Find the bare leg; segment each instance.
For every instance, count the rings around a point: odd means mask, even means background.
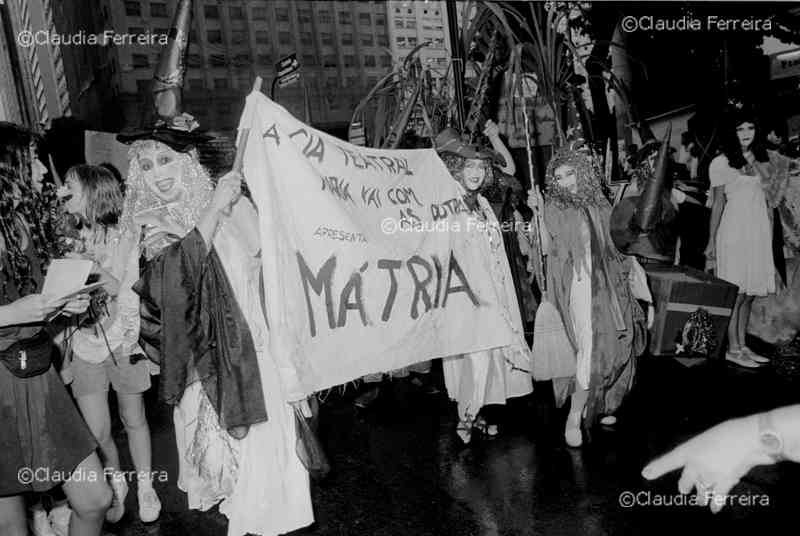
[[[107,521],[115,523],[124,516],[124,501],[127,494],[127,483],[120,470],[119,453],[111,434],[111,423],[107,392],[101,392],[82,396],[77,399],[78,404],[86,422],[99,444],[101,453],[104,459],[104,465],[110,470],[106,472],[111,478],[111,482],[114,494],[114,503],[108,511]]]
[[[578,385],[576,385],[576,390],[571,396],[571,405],[565,428],[565,438],[568,445],[572,447],[579,447],[582,443],[582,437],[581,428],[582,416],[588,397],[588,390],[584,390]]]
[[[149,427],[146,419],[144,403],[142,394],[128,394],[116,393],[119,406],[120,417],[125,427],[128,439],[128,443],[135,469],[139,475],[145,474],[150,475],[151,471],[151,439]]]
[[[729,344],[728,351],[731,353],[738,353],[741,349],[741,342],[739,338],[739,319],[741,307],[745,297],[743,294],[738,294],[731,316],[728,327],[728,340]]]
[[[79,476],[65,483],[63,488],[73,511],[70,520],[69,536],[97,536],[101,535],[104,518],[112,500],[112,492],[104,477],[103,468],[97,455],[93,453],[80,463],[76,470]]]
[[[152,486],[151,451],[151,439],[149,427],[146,418],[144,403],[142,394],[127,394],[117,393],[121,419],[126,429],[130,449],[137,475],[137,492],[139,503],[139,513],[141,521],[149,523],[156,520],[160,514],[161,504]]]
[[[7,497],[0,498],[0,533],[4,536],[28,536],[28,531],[24,501],[22,495]]]
[[[100,451],[103,457],[105,466],[117,472],[120,466],[118,450],[111,435],[111,423],[107,392],[103,392],[82,396],[77,398],[78,405],[85,420],[95,438],[98,442],[100,447]]]
[[[742,301],[737,319],[737,332],[739,343],[741,347],[745,346],[747,328],[748,324],[754,296],[742,295]]]

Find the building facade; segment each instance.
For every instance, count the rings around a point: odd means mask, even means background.
[[[438,79],[446,75],[450,60],[450,47],[449,30],[446,9],[444,1],[402,0],[391,0],[386,2],[387,14],[389,18],[389,34],[393,59],[397,63],[402,62],[415,47],[424,43],[429,43],[419,51],[419,56],[424,66],[429,68],[433,78]]]
[[[186,81],[183,94],[186,111],[194,115],[203,127],[215,130],[229,130],[237,126],[244,99],[258,74],[265,80],[264,92],[269,92],[275,73],[275,62],[294,52],[300,64],[301,79],[293,85],[275,89],[275,99],[300,118],[304,118],[304,96],[307,90],[312,123],[321,128],[339,127],[348,122],[353,109],[365,91],[391,68],[391,56],[383,50],[389,48],[385,2],[258,0],[196,0],[194,4]],[[156,41],[151,45],[134,44],[116,47],[120,96],[127,124],[135,124],[143,118],[142,110],[148,108],[150,85],[161,47]],[[109,12],[113,28],[119,33],[157,35],[167,33],[176,4],[176,0],[102,1]]]
[[[3,91],[2,106],[3,119],[23,124],[33,128],[47,128],[53,119],[71,115],[70,101],[60,45],[48,37],[56,32],[53,14],[53,3],[49,0],[4,0],[0,5],[0,14],[2,18],[2,44],[0,48],[0,66],[3,72],[0,76]]]

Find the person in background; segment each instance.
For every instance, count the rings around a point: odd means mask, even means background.
[[[716,276],[739,286],[739,291],[728,327],[728,350],[725,355],[725,360],[743,367],[756,368],[769,362],[768,358],[757,354],[745,345],[745,337],[752,304],[755,296],[764,296],[776,292],[776,270],[773,256],[771,211],[767,205],[774,203],[778,193],[773,194],[770,184],[775,179],[776,186],[781,180],[763,142],[764,133],[759,130],[754,111],[746,106],[730,110],[727,119],[727,125],[722,133],[722,153],[712,160],[709,170],[713,203],[710,224],[710,238],[705,253],[708,269],[715,269]]]
[[[775,409],[766,412],[729,420],[713,427],[676,447],[672,450],[649,463],[642,471],[643,478],[653,480],[675,470],[683,469],[678,484],[679,492],[686,494],[695,489],[699,504],[709,505],[712,512],[718,513],[726,503],[726,497],[739,480],[754,467],[761,465],[770,465],[782,461],[800,462],[800,404]]]
[[[47,296],[41,293],[44,269],[54,255],[58,255],[57,237],[47,232],[44,225],[47,217],[41,210],[42,178],[47,169],[37,158],[35,136],[20,126],[0,122],[0,362],[0,452],[0,534],[7,536],[25,536],[28,532],[23,493],[45,491],[59,484],[70,475],[78,475],[62,484],[73,512],[70,521],[70,535],[75,536],[98,536],[101,532],[105,513],[111,502],[111,491],[103,476],[103,468],[95,451],[96,443],[52,365],[53,357],[57,350],[53,342],[55,328],[52,322],[59,315],[73,316],[83,313],[90,305],[86,294],[66,297]],[[43,473],[53,475],[53,479],[38,480],[35,475]]]
[[[140,520],[147,523],[155,521],[159,516],[161,504],[152,484],[150,432],[145,413],[143,394],[151,386],[150,377],[153,366],[138,346],[139,326],[139,299],[131,287],[138,279],[138,246],[132,237],[123,236],[118,225],[123,203],[123,196],[118,179],[105,167],[84,164],[72,167],[66,174],[64,187],[59,191],[64,200],[65,210],[79,218],[82,224],[81,234],[83,250],[74,257],[91,259],[117,283],[117,287],[104,304],[98,304],[94,316],[75,332],[71,340],[73,359],[70,366],[62,371],[62,376],[70,377],[72,390],[84,417],[98,442],[111,478],[114,500],[106,516],[108,522],[117,523],[124,514],[128,484],[120,469],[119,452],[112,436],[108,396],[109,385],[116,391],[120,418],[125,427],[132,458],[137,474],[137,490]]]

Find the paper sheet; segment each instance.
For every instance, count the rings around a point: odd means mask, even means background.
[[[49,266],[42,290],[42,293],[54,299],[58,299],[73,294],[85,286],[93,266],[93,261],[85,259],[54,259]]]

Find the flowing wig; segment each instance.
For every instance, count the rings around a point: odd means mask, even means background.
[[[62,255],[67,247],[62,242],[59,226],[61,214],[53,183],[43,180],[41,193],[33,186],[31,149],[39,146],[40,138],[31,131],[10,123],[0,122],[0,230],[5,246],[0,263],[3,275],[3,297],[9,298],[7,283],[12,281],[20,295],[35,292],[36,288],[31,264],[22,247],[26,235],[30,239],[39,264],[44,267],[52,257]],[[27,233],[21,229],[17,215],[21,216],[27,229]]]

